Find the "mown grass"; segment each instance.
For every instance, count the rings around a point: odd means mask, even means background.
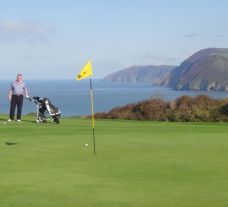
[[[147,206],[163,207],[168,206],[195,207],[202,206],[213,207],[228,206],[228,124],[220,123],[177,123],[155,122],[96,120],[95,130],[97,155],[93,156],[93,145],[91,123],[88,119],[72,119],[68,118],[62,119],[60,126],[52,123],[42,124],[35,124],[33,117],[24,117],[23,123],[3,123],[6,118],[1,115],[0,129],[0,206],[5,207],[44,207],[95,206],[99,207],[126,206],[132,207]],[[88,142],[88,147],[84,146]]]

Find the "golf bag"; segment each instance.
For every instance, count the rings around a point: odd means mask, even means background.
[[[34,98],[29,98],[29,100],[34,102],[37,106],[37,120],[36,118],[37,123],[40,123],[47,122],[47,116],[45,115],[49,114],[52,118],[53,122],[57,123],[58,124],[60,123],[60,119],[61,113],[59,109],[53,105],[52,104],[49,99],[45,97],[46,98],[41,98],[37,96],[32,97]]]

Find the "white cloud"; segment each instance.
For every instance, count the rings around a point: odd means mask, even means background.
[[[181,37],[186,38],[196,38],[202,36],[202,34],[198,33],[189,33],[181,35]]]
[[[165,64],[172,65],[177,65],[183,60],[180,58],[176,57],[172,57],[164,55],[153,54],[149,52],[146,52],[142,54],[139,57],[139,58],[144,59],[150,60],[151,62],[151,64],[157,64],[161,65]]]
[[[225,37],[226,36],[221,34],[218,34],[214,35],[214,38],[219,39],[224,39]]]
[[[33,22],[26,22],[10,21],[6,21],[4,22],[0,22],[0,39],[7,40],[13,40],[22,39],[32,41],[36,40],[43,41],[47,41],[48,39],[48,35],[54,31],[50,28],[40,24]]]
[[[191,39],[196,38],[205,38],[203,39],[207,38],[211,38],[222,39],[226,36],[223,34],[210,34],[194,33],[188,33],[180,35],[180,37],[185,38],[193,38]]]

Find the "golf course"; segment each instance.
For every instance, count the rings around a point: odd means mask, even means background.
[[[8,118],[1,114],[0,130],[0,207],[82,207],[86,206],[101,207],[152,207],[224,207],[228,205],[228,123],[202,123],[198,122],[192,123],[107,120],[95,120],[96,155],[93,154],[93,141],[91,123],[91,119],[75,118],[62,118],[60,125],[52,123],[36,124],[33,116],[25,116],[20,124],[16,122],[10,123],[4,121]]]

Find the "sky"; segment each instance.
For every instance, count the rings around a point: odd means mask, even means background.
[[[118,0],[15,0],[0,0],[0,68],[1,74],[0,79],[14,79],[17,73],[22,73],[26,79],[74,79],[89,58],[93,63],[94,78],[103,78],[104,76],[130,66],[140,65],[178,65],[191,55],[199,50],[212,47],[228,48],[228,0]]]

